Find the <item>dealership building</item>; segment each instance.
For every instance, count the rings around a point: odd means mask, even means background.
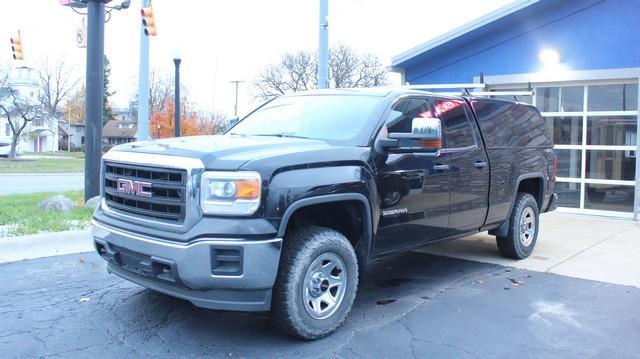
[[[533,91],[534,96],[518,96],[517,100],[535,105],[547,120],[554,137],[554,150],[558,159],[558,178],[559,210],[563,211],[639,219],[640,170],[636,158],[639,145],[637,135],[640,124],[638,115],[640,66],[640,0],[518,0],[461,27],[415,47],[392,58],[392,70],[401,74],[403,83],[417,84],[466,83],[485,83],[488,91]]]

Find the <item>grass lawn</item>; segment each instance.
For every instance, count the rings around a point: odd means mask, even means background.
[[[68,158],[42,159],[25,159],[11,160],[4,158],[0,158],[0,174],[7,173],[79,173],[84,171],[84,159],[69,157]]]
[[[72,158],[78,158],[82,159],[85,157],[84,152],[78,151],[72,152],[62,151],[59,151],[55,152],[39,152],[41,153],[33,152],[25,152],[21,154],[24,155],[29,155],[42,156],[51,157]]]
[[[76,208],[66,213],[54,211],[47,211],[39,209],[38,205],[41,201],[59,193],[44,193],[20,194],[0,196],[0,238],[45,232],[54,232],[75,229],[82,229],[88,225],[93,211],[89,209],[82,208],[83,202],[83,190],[78,191],[73,191],[63,192],[64,195],[73,200],[76,204]]]

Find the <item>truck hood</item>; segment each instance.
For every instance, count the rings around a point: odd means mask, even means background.
[[[146,153],[193,158],[201,160],[207,170],[225,170],[234,171],[240,168],[261,171],[270,170],[274,167],[303,163],[320,162],[325,158],[332,161],[360,159],[365,148],[337,146],[320,140],[303,139],[269,136],[219,135],[213,136],[197,136],[176,138],[130,143],[114,147],[111,151]]]

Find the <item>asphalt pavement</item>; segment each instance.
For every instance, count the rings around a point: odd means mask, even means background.
[[[0,195],[16,194],[21,193],[50,192],[56,192],[72,190],[79,190],[84,188],[84,174],[80,173],[75,173],[71,174],[0,174]]]
[[[187,302],[150,291],[106,273],[104,262],[93,253],[77,254],[0,264],[0,351],[3,357],[250,357],[394,358],[429,357],[559,357],[564,358],[603,357],[640,357],[640,335],[640,288],[612,284],[413,252],[374,262],[369,268],[350,317],[338,332],[324,339],[308,342],[287,337],[271,327],[268,314],[215,311],[197,308]]]

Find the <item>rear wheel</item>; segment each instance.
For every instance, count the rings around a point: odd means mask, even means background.
[[[355,252],[349,241],[339,232],[325,227],[308,227],[293,232],[285,238],[278,275],[274,287],[272,304],[273,320],[278,327],[289,334],[304,339],[316,339],[332,333],[343,323],[351,309],[356,294],[358,282],[358,265]]]
[[[530,256],[535,246],[537,240],[539,225],[539,211],[537,203],[535,199],[531,194],[520,192],[517,196],[509,221],[508,233],[506,237],[497,237],[497,242],[498,248],[502,256],[515,259],[522,259]]]

